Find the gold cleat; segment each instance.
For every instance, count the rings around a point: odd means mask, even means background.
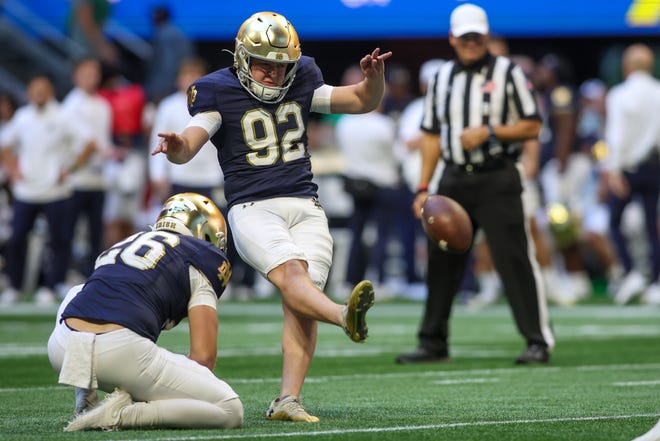
[[[364,280],[357,284],[349,297],[344,310],[344,316],[343,329],[352,341],[362,343],[368,336],[368,327],[365,320],[367,311],[374,305],[374,289],[372,284],[369,280]]]
[[[282,399],[278,398],[272,401],[266,414],[266,418],[272,420],[302,422],[318,422],[319,418],[307,413],[297,396],[288,395]]]

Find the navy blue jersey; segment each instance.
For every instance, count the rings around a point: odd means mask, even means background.
[[[550,160],[556,157],[558,152],[558,148],[556,144],[556,137],[555,116],[560,115],[571,115],[572,118],[577,118],[578,100],[578,95],[572,86],[561,84],[544,92],[541,96],[541,105],[543,117],[543,126],[539,138],[541,148],[540,155],[540,167],[542,167]],[[577,150],[577,142],[574,138],[569,148],[571,153]]]
[[[224,290],[230,274],[229,260],[221,250],[209,243],[196,238],[166,231],[159,230],[138,233],[104,251],[96,260],[96,268],[80,292],[64,309],[62,319],[73,317],[97,320],[119,324],[155,342],[163,329],[172,327],[187,316],[187,306],[191,296],[189,272],[189,265],[193,266],[206,276],[219,298]]]
[[[197,80],[188,91],[189,112],[193,116],[200,112],[218,111],[222,118],[221,128],[210,139],[218,150],[218,156],[225,180],[225,194],[229,207],[237,203],[283,196],[304,197],[317,197],[317,186],[312,180],[311,162],[308,150],[306,129],[314,90],[323,85],[322,74],[312,58],[304,56],[300,60],[294,82],[280,103],[266,104],[252,97],[242,86],[232,68],[226,68],[211,73]]]

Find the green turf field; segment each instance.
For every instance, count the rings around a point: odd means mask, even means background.
[[[339,328],[321,324],[316,357],[303,392],[303,401],[309,411],[322,419],[316,424],[272,422],[264,419],[265,409],[278,392],[280,365],[279,340],[281,324],[281,310],[277,302],[221,302],[219,356],[216,374],[227,380],[242,397],[245,408],[245,427],[231,431],[189,430],[62,433],[62,429],[72,414],[73,398],[71,389],[59,385],[46,357],[46,342],[54,321],[55,310],[39,311],[27,304],[0,311],[0,440],[158,440],[163,441],[229,439],[350,440],[572,440],[629,440],[647,431],[660,418],[660,309],[636,305],[624,307],[596,304],[566,309],[551,308],[558,344],[549,366],[513,366],[513,359],[525,346],[513,326],[508,307],[503,304],[474,313],[458,305],[452,325],[452,363],[440,365],[398,366],[392,361],[397,353],[413,349],[421,308],[420,303],[380,302],[369,313],[370,337],[364,345],[351,343]],[[160,344],[180,353],[187,350],[187,326],[182,325],[161,335]]]

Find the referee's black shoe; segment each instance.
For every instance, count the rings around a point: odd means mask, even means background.
[[[548,348],[537,344],[530,344],[525,351],[520,354],[515,360],[515,364],[545,364],[549,362],[550,356]]]
[[[440,363],[449,362],[450,359],[447,351],[436,352],[423,347],[419,347],[412,353],[398,355],[395,360],[397,364],[406,364],[429,363]]]

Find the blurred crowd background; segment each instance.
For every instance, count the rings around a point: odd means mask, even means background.
[[[255,11],[275,9],[291,20],[300,35],[303,54],[314,57],[329,84],[354,83],[355,63],[374,46],[394,53],[386,68],[387,91],[381,109],[365,116],[313,115],[307,134],[321,203],[329,216],[335,247],[335,260],[327,292],[338,298],[345,297],[354,283],[366,277],[375,282],[378,297],[420,300],[425,296],[426,237],[411,210],[419,163],[417,139],[420,119],[420,99],[433,72],[454,54],[447,40],[448,14],[460,2],[421,2],[412,10],[400,11],[398,1],[341,1],[315,4],[313,13],[304,2],[246,2],[242,5],[192,5],[177,1],[145,2],[127,12],[129,1],[75,0],[60,2],[3,0],[0,9],[0,146],[3,150],[0,201],[1,305],[30,302],[49,306],[89,274],[95,257],[105,247],[152,223],[162,202],[171,194],[190,188],[210,193],[219,206],[224,206],[221,174],[212,150],[194,166],[174,166],[149,156],[160,130],[180,131],[186,122],[185,91],[189,84],[205,73],[232,63],[233,35],[241,22]],[[545,125],[539,153],[527,156],[530,186],[538,188],[532,213],[551,301],[564,307],[592,299],[628,303],[645,290],[625,278],[633,271],[646,277],[646,285],[653,284],[643,210],[635,200],[625,210],[621,228],[631,251],[631,264],[623,265],[611,238],[607,205],[600,182],[600,164],[607,159],[605,103],[609,89],[623,81],[621,55],[630,44],[644,43],[656,54],[652,74],[660,77],[660,6],[641,8],[637,1],[588,2],[574,7],[547,2],[482,1],[491,18],[492,52],[509,55],[524,68],[539,93]],[[461,300],[475,308],[493,304],[501,298],[501,289],[481,237],[475,238],[473,270],[465,281]],[[233,255],[234,275],[226,296],[241,300],[274,296],[271,286]],[[29,161],[35,174],[48,174],[53,167],[66,171],[55,180],[69,191],[47,193],[14,188],[15,162]],[[67,120],[60,131],[30,131],[30,115],[23,111],[24,126],[2,133],[23,108],[61,102],[51,121]],[[33,150],[27,158],[14,150],[19,142],[42,146],[71,144],[57,154]],[[660,292],[640,296],[641,301],[660,305]],[[570,151],[570,160],[556,156],[563,147]],[[16,196],[30,207],[44,208],[32,212],[16,202]],[[20,230],[11,221],[20,213]]]

